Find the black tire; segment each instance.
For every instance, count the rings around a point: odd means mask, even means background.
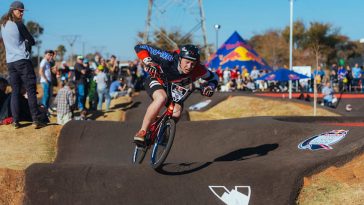
[[[147,151],[147,147],[145,147],[135,146],[134,151],[133,158],[132,160],[134,164],[141,164],[143,161],[145,157]]]
[[[153,169],[158,170],[164,162],[166,159],[172,147],[175,135],[176,127],[175,121],[172,119],[167,119],[161,127],[160,130],[163,130],[163,133],[159,136],[163,137],[158,140],[157,138],[154,144],[151,159],[151,165]]]

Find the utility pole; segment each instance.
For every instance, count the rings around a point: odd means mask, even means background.
[[[205,17],[202,5],[202,0],[199,0],[200,17],[201,18],[202,26],[201,24],[202,29],[204,44],[206,60],[207,59],[209,58],[209,50],[207,44],[207,37],[205,25]]]
[[[292,70],[292,60],[293,44],[293,1],[295,0],[290,0],[290,48],[289,65],[289,69]],[[289,80],[289,99],[292,99],[292,80]]]
[[[93,46],[92,49],[95,50],[95,53],[99,53],[101,56],[103,51],[106,47],[107,46]]]
[[[145,32],[143,38],[143,43],[147,43],[148,41],[149,36],[149,32],[151,20],[152,10],[153,0],[149,0],[148,3],[149,1],[148,6],[148,12],[147,16],[146,25]]]
[[[190,37],[196,37],[196,31],[201,28],[203,41],[202,39],[203,44],[201,49],[207,58],[209,57],[209,52],[207,36],[206,31],[204,10],[203,9],[202,0],[189,0],[191,1],[172,0],[164,1],[162,6],[157,4],[161,4],[162,1],[148,0],[148,8],[146,20],[146,24],[144,33],[143,38],[143,43],[147,43],[149,40],[149,33],[159,32],[162,38],[165,39],[168,44],[175,48],[178,48],[177,43],[169,37],[161,32],[160,31],[162,27],[161,22],[165,21],[166,18],[177,18],[175,10],[184,10],[182,11],[189,14],[185,15],[194,16],[197,21],[197,25],[194,26],[193,29],[183,36],[180,41],[182,41]],[[175,25],[178,26],[183,27],[183,25]],[[173,9],[169,8],[173,6]],[[153,13],[153,9],[155,10]]]
[[[82,44],[82,54],[85,58],[85,50],[86,42],[83,41]]]
[[[216,31],[216,46],[215,47],[217,52],[218,48],[218,32],[221,27],[221,25],[217,24],[215,24],[214,27]]]
[[[80,36],[81,35],[66,35],[62,36],[63,38],[64,39],[67,41],[71,48],[71,65],[73,65],[74,64],[73,59],[74,54],[74,50],[73,48],[76,41]]]

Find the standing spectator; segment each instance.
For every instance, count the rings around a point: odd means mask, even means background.
[[[52,85],[51,66],[50,61],[52,57],[53,53],[53,51],[51,50],[46,50],[44,54],[44,56],[41,62],[40,63],[39,72],[40,78],[40,82],[42,86],[43,90],[42,104],[47,111],[50,107],[50,104],[53,90]]]
[[[259,88],[259,81],[256,81],[254,80],[258,78],[260,73],[256,66],[255,65],[250,73],[250,76],[253,82],[255,81],[255,87],[258,88]]]
[[[230,82],[230,78],[231,74],[228,67],[226,67],[223,72],[223,81],[224,85],[226,85]]]
[[[95,70],[91,70],[89,78],[90,79],[89,84],[88,94],[89,104],[89,109],[92,110],[97,110],[98,97],[97,96],[97,85],[95,81],[93,80],[96,75],[96,73],[97,69]]]
[[[101,57],[98,53],[96,54],[95,55],[94,60],[91,65],[90,67],[92,70],[96,70],[101,63],[100,61]]]
[[[135,85],[137,78],[137,69],[138,71],[137,64],[138,62],[136,61],[132,61],[134,62],[130,62],[129,71],[131,79],[130,78],[131,82],[130,80],[131,85],[128,87],[134,88],[135,86]]]
[[[74,104],[74,97],[73,92],[74,88],[74,84],[70,81],[71,82],[67,82],[65,86],[58,91],[55,101],[57,105],[57,124],[63,125],[65,124],[72,119],[72,112]]]
[[[236,66],[231,70],[230,74],[231,78],[231,87],[234,92],[237,88],[237,82],[240,75],[239,68],[240,67]]]
[[[107,66],[109,69],[109,75],[110,79],[108,80],[111,82],[117,79],[118,79],[118,75],[119,71],[117,62],[116,57],[115,55],[111,55],[109,62],[108,61]]]
[[[219,79],[219,83],[222,83],[223,81],[223,71],[221,66],[220,65],[216,71],[216,73]]]
[[[83,61],[83,65],[86,71],[84,85],[85,85],[84,94],[85,95],[84,99],[83,104],[85,106],[87,95],[88,97],[89,87],[90,81],[91,71],[89,64],[89,60],[88,59],[84,59]]]
[[[24,12],[24,4],[19,1],[14,1],[10,6],[9,11],[4,15],[2,17],[0,21],[2,38],[4,42],[6,54],[6,59],[12,91],[11,100],[11,109],[13,117],[13,125],[16,129],[20,127],[19,120],[19,111],[20,113],[19,103],[21,87],[24,86],[28,96],[28,102],[31,113],[34,127],[37,129],[46,125],[46,123],[41,121],[40,116],[40,112],[37,104],[36,87],[36,76],[30,59],[31,55],[31,46],[35,45],[35,41],[34,39],[25,26],[22,21]]]
[[[141,61],[137,60],[136,59],[137,65],[137,78],[134,89],[135,91],[139,91],[143,89],[144,89],[144,81],[146,77],[146,74],[142,65]],[[119,76],[121,76],[120,74]]]
[[[98,64],[103,66],[103,71],[104,73],[108,73],[109,72],[108,69],[107,64],[104,58],[101,57],[100,60],[100,64]],[[96,67],[99,68],[99,67],[100,66]]]
[[[86,94],[85,96],[86,90],[85,92],[87,81],[87,73],[86,69],[83,64],[84,57],[82,56],[78,56],[77,59],[77,61],[74,67],[75,74],[76,90],[76,105],[77,105],[79,110],[83,111],[85,108],[85,104]]]
[[[59,69],[60,74],[61,78],[62,86],[64,86],[67,81],[68,83],[68,81],[70,74],[70,70],[68,65],[66,61],[62,61],[61,65]]]
[[[330,69],[330,73],[329,77],[332,87],[337,87],[338,81],[338,70],[336,69],[332,69],[331,71]],[[344,66],[339,66],[342,67]]]
[[[354,89],[354,90],[356,93],[359,89],[360,91],[360,84],[359,84],[361,77],[361,69],[358,65],[357,62],[354,67],[352,69],[352,85]]]
[[[335,71],[335,73],[338,73],[338,69],[337,64],[333,63],[331,67],[330,66],[330,71]]]
[[[348,64],[346,67],[347,74],[346,76],[347,80],[347,84],[349,92],[353,91],[352,90],[352,78],[353,80],[352,75],[352,71],[350,66]]]
[[[348,81],[347,76],[348,73],[346,69],[342,66],[340,66],[338,70],[338,80],[339,88],[339,92],[347,91],[347,85]]]
[[[97,108],[98,110],[102,110],[102,105],[104,97],[105,97],[106,103],[106,111],[109,111],[110,103],[111,99],[110,98],[109,92],[107,84],[108,83],[108,79],[105,73],[103,72],[104,68],[102,65],[99,65],[98,69],[96,71],[96,75],[94,79],[96,81],[97,85],[98,100],[98,104]]]
[[[52,53],[50,61],[49,61],[51,69],[51,75],[52,87],[56,87],[58,86],[57,73],[57,64],[55,60],[57,54],[56,51],[53,50],[53,53]],[[53,92],[52,93],[53,95]]]
[[[322,82],[324,78],[325,74],[326,73],[322,70],[321,66],[318,66],[317,69],[314,70],[312,74],[312,79],[313,83],[316,82],[317,88],[317,92],[321,92]]]
[[[242,73],[241,75],[242,79],[248,77],[250,77],[250,75],[247,68],[244,66],[241,67]]]

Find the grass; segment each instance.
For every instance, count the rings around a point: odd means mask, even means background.
[[[355,205],[363,205],[364,197],[364,155],[360,155],[354,159],[350,162],[340,167],[331,167],[318,174],[308,177],[304,178],[304,186],[297,201],[297,204],[302,205],[325,205],[323,204],[338,205],[346,204]]]
[[[314,176],[312,180],[313,180],[312,184],[303,188],[300,194],[297,204],[302,205],[341,205],[345,204],[356,205],[362,205],[364,200],[364,183],[354,184],[350,185],[344,182],[340,182],[326,175],[320,174]]]
[[[23,170],[31,164],[34,163],[50,163],[55,159],[58,135],[62,127],[61,125],[56,125],[56,117],[51,117],[50,120],[52,125],[47,126],[37,130],[33,128],[29,122],[20,122],[26,126],[19,129],[15,129],[10,125],[4,125],[0,126],[0,168],[7,168],[15,170]],[[111,111],[96,118],[96,120],[122,121],[124,118],[124,112],[119,109],[112,109],[116,104],[123,103],[130,101],[130,97],[124,97],[112,101],[111,107]]]
[[[227,119],[247,117],[266,116],[313,116],[313,109],[310,105],[289,101],[291,100],[280,101],[271,99],[251,97],[241,96],[232,97],[222,102],[210,109],[204,112],[193,111],[189,113],[191,121],[208,120],[212,120]],[[318,107],[317,112],[317,116],[340,116],[337,114]]]

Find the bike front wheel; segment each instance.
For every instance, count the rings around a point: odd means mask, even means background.
[[[166,159],[171,149],[174,140],[176,127],[175,121],[172,119],[167,119],[160,128],[157,138],[154,144],[152,153],[151,158],[151,165],[155,170],[159,169]]]
[[[145,147],[135,146],[134,152],[133,154],[133,158],[132,160],[134,164],[141,164],[145,156],[147,151],[147,147]]]

